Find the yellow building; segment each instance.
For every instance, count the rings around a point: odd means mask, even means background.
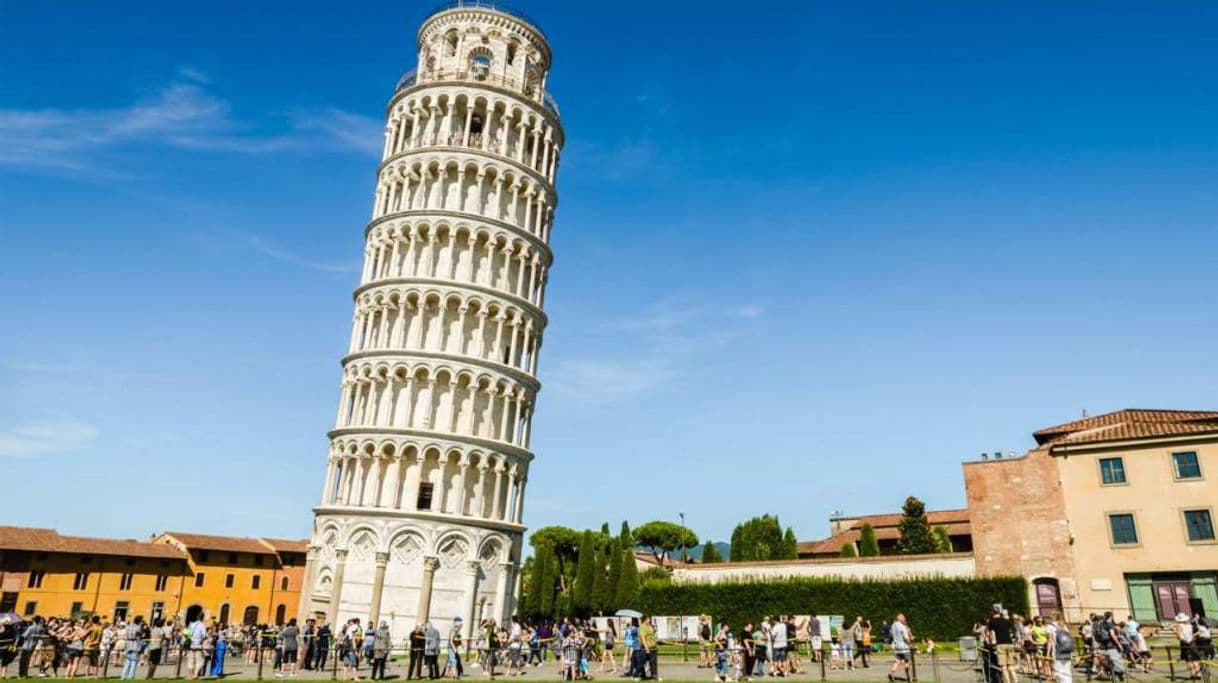
[[[1070,620],[1082,619],[1089,612],[1113,611],[1122,617],[1131,613],[1142,623],[1171,621],[1179,613],[1218,617],[1218,540],[1215,533],[1215,508],[1218,504],[1218,412],[1128,409],[1082,419],[1034,432],[1039,446],[1023,457],[965,463],[965,479],[978,574],[1020,573],[1031,580],[1033,605],[1043,614],[1064,607]]]
[[[306,542],[216,536],[166,531],[155,538],[154,543],[173,547],[186,557],[189,578],[185,581],[182,596],[182,616],[188,622],[201,613],[222,623],[282,623],[295,616],[299,605]]]
[[[188,570],[184,555],[171,547],[136,541],[62,535],[51,529],[11,527],[0,527],[0,612],[12,611],[25,615],[65,616],[92,613],[118,619],[139,615],[149,619],[176,614],[180,607],[181,590]]]
[[[238,538],[169,532],[158,535],[149,542],[61,535],[53,529],[0,526],[0,612],[15,612],[27,616],[67,616],[95,613],[114,620],[141,615],[150,620],[160,617],[190,620],[200,615],[225,623],[282,623],[297,615],[307,543],[300,540]]]

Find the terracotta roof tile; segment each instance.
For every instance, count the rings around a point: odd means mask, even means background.
[[[177,541],[187,549],[226,552],[239,552],[266,555],[275,555],[275,549],[256,538],[232,537],[167,531],[160,535],[159,540],[170,538]]]
[[[871,524],[879,541],[898,539],[900,535],[898,527],[902,513],[891,513],[842,518],[855,523],[849,528],[825,539],[799,542],[796,551],[801,554],[815,554],[838,553],[844,543],[860,541],[861,536],[861,528],[864,523]],[[964,535],[971,534],[971,526],[967,509],[927,511],[928,522],[932,526],[944,526],[950,535]]]
[[[41,552],[49,552],[173,559],[184,559],[183,554],[175,548],[166,545],[125,539],[113,539],[62,535],[53,529],[0,526],[0,548],[8,550],[19,550]]]
[[[277,552],[286,552],[299,553],[303,554],[307,552],[309,540],[290,540],[284,539],[262,538],[262,542]]]
[[[1154,410],[1148,409],[1125,409],[1037,430],[1033,435],[1039,445],[1082,444],[1195,434],[1218,433],[1218,412],[1209,411]]]

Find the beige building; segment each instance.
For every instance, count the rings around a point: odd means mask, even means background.
[[[975,557],[979,576],[1019,573],[1031,580],[1031,601],[1041,613],[1063,607],[1071,621],[1093,611],[1114,610],[1120,617],[1131,612],[1141,622],[1167,621],[1181,612],[1218,616],[1218,542],[1215,537],[1215,511],[1218,493],[1218,412],[1150,410],[1122,410],[1035,431],[1038,447],[1019,458],[964,463],[964,470]]]

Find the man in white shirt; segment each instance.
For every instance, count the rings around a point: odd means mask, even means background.
[[[203,675],[203,669],[206,663],[204,645],[207,635],[207,628],[203,621],[202,617],[188,626],[189,644],[188,665],[192,679],[196,679]]]
[[[912,634],[906,623],[904,614],[898,614],[890,628],[890,636],[895,658],[887,680],[894,681],[894,674],[903,667],[906,680],[910,680],[910,667]]]

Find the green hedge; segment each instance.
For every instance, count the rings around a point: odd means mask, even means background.
[[[1011,613],[1028,614],[1027,582],[1021,577],[1000,577],[977,579],[955,578],[914,578],[891,580],[851,580],[827,577],[793,577],[773,580],[742,580],[711,584],[664,584],[649,582],[641,588],[640,609],[646,613],[663,616],[710,614],[717,621],[724,620],[738,629],[746,620],[756,622],[764,616],[779,614],[841,614],[851,621],[858,613],[870,619],[877,633],[882,620],[891,621],[897,613],[904,613],[916,638],[930,636],[938,640],[952,640],[971,633],[973,622],[987,618],[990,605],[1000,601]]]

